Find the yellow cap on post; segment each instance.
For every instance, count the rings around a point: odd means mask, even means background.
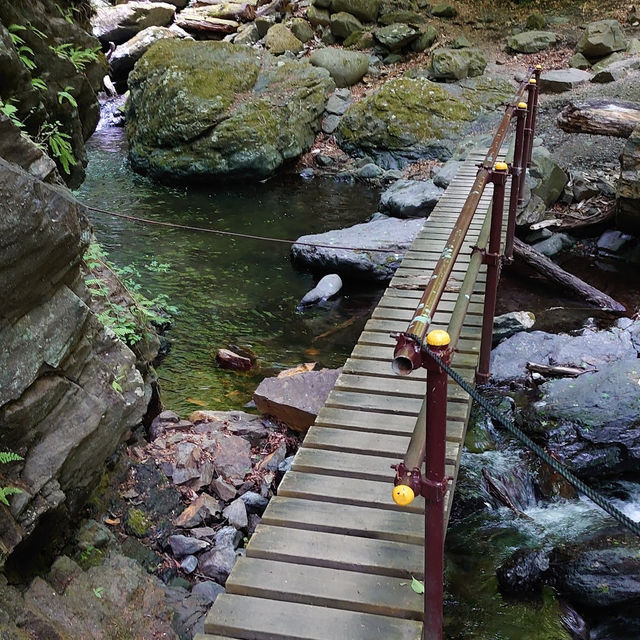
[[[520,109],[526,109],[528,105],[527,104],[526,102],[522,101],[523,102],[519,102],[517,106]]]
[[[537,64],[535,68],[537,69],[535,70],[540,70],[542,69],[542,65],[541,64]]]
[[[537,82],[535,78],[531,78],[529,81],[529,84],[537,84]]]
[[[450,336],[446,331],[442,330],[432,330],[427,336],[427,344],[430,346],[445,346],[449,345],[450,341]]]
[[[413,490],[410,486],[401,484],[394,487],[392,495],[394,502],[400,506],[406,506],[410,504],[415,499],[415,494]]]
[[[507,171],[508,167],[507,163],[503,162],[496,162],[494,166],[494,170],[499,171]]]

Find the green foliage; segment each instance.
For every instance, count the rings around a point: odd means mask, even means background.
[[[21,490],[15,487],[0,487],[0,502],[7,506],[9,506],[8,496],[21,493]],[[0,464],[5,464],[16,461],[19,461],[23,459],[20,455],[10,452],[0,451]]]
[[[41,91],[46,91],[47,89],[47,85],[43,79],[38,77],[34,77],[31,79],[31,83],[33,87],[34,88]]]
[[[43,145],[47,145],[53,158],[59,161],[65,173],[70,174],[70,167],[77,164],[70,141],[72,137],[60,130],[62,125],[58,120],[54,123],[45,123],[41,127],[36,138],[36,143],[46,150]]]
[[[9,34],[12,42],[16,48],[19,56],[24,65],[30,70],[36,69],[36,65],[33,59],[34,53],[32,49],[28,46],[27,46],[25,41],[18,33],[27,29],[25,26],[17,24],[11,24],[8,28]]]
[[[167,295],[160,295],[150,299],[143,294],[141,284],[134,279],[141,279],[141,272],[131,265],[119,268],[110,263],[101,247],[93,242],[85,252],[84,261],[87,268],[90,272],[106,270],[115,276],[132,300],[133,305],[126,305],[112,299],[112,294],[106,280],[93,273],[84,281],[94,296],[104,302],[104,309],[97,316],[99,320],[129,346],[133,346],[140,341],[150,337],[145,328],[150,324],[158,327],[167,326],[170,315],[177,313],[177,309],[169,304]],[[145,266],[148,271],[166,272],[171,266],[153,261]],[[113,389],[121,393],[120,380],[116,379],[112,384]]]
[[[71,104],[74,108],[78,106],[77,102],[73,96],[70,92],[74,88],[70,86],[66,86],[63,90],[57,92],[58,100],[59,104],[63,104],[65,100]]]
[[[49,47],[57,56],[70,61],[74,66],[78,72],[83,71],[87,64],[97,60],[98,58],[99,47],[92,49],[76,47],[71,43],[63,43],[59,45]]]
[[[13,124],[20,129],[23,129],[25,125],[16,115],[18,110],[14,103],[14,99],[10,99],[5,103],[0,98],[0,112],[10,119]]]
[[[59,3],[55,3],[56,8],[60,14],[69,24],[73,24],[73,8],[69,7],[64,10]]]

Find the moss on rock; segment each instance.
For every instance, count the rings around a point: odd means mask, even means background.
[[[129,79],[131,93],[127,108],[131,158],[134,168],[155,177],[174,179],[200,179],[229,177],[261,179],[270,175],[284,162],[297,157],[312,145],[328,94],[334,87],[328,73],[305,62],[276,60],[269,54],[260,54],[250,47],[221,42],[163,41],[153,46],[136,66]]]

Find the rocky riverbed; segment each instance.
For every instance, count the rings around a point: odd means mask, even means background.
[[[97,124],[97,88],[114,93],[130,89],[129,100],[113,120],[126,123],[131,163],[136,170],[175,185],[216,182],[214,193],[230,180],[264,180],[284,171],[301,175],[300,185],[321,175],[335,177],[343,187],[359,181],[383,192],[363,219],[341,224],[338,203],[334,229],[323,236],[304,230],[293,250],[294,264],[319,276],[337,272],[346,281],[338,299],[348,299],[355,288],[385,282],[471,148],[484,144],[529,64],[543,64],[539,117],[524,206],[519,213],[519,234],[538,251],[591,281],[590,265],[638,274],[638,132],[631,127],[623,137],[568,133],[557,127],[558,114],[568,106],[596,99],[628,101],[631,121],[640,98],[640,51],[637,13],[616,4],[497,8],[484,3],[397,6],[393,1],[318,0],[289,3],[97,3],[92,17],[86,3],[58,4],[40,0],[31,8],[0,3],[0,66],[2,185],[10,213],[0,251],[5,299],[0,335],[6,382],[0,402],[0,445],[24,457],[3,467],[3,484],[21,489],[2,510],[2,555],[9,556],[1,586],[0,629],[15,638],[191,638],[202,626],[203,614],[219,593],[298,445],[299,431],[308,425],[338,372],[299,370],[261,384],[254,401],[265,414],[159,411],[157,400],[146,413],[156,382],[151,363],[159,346],[153,332],[133,351],[101,319],[112,304],[132,305],[101,267],[93,273],[110,292],[107,303],[81,261],[90,236],[84,211],[60,185],[82,180],[85,142]],[[638,294],[636,285],[625,291],[605,276],[596,285],[627,306],[624,319],[599,314],[602,327],[557,323],[555,329],[579,328],[578,335],[544,333],[528,321],[495,349],[492,379],[515,404],[515,416],[547,449],[633,514],[638,472]],[[463,490],[454,520],[451,565],[455,565],[456,531],[481,517],[505,529],[536,521],[527,534],[496,552],[501,564],[487,568],[505,594],[542,594],[547,638],[574,637],[635,638],[638,621],[626,610],[637,602],[637,544],[604,521],[578,539],[549,535],[536,517],[579,504],[571,490],[517,452],[527,471],[515,476],[486,462],[484,456],[514,449],[489,426],[482,436],[472,431],[464,461],[477,489]],[[27,568],[24,559],[42,546],[42,533],[77,520],[87,515],[55,562]],[[503,632],[498,614],[475,630],[447,622],[454,637],[492,637]],[[575,379],[532,371],[526,364],[579,369]],[[51,140],[53,126],[68,137],[74,165]],[[313,331],[322,338],[353,326],[353,317]],[[558,607],[548,588],[556,589],[572,607]],[[291,393],[313,387],[316,393],[292,400]],[[274,357],[265,374],[286,368]],[[38,254],[16,236],[47,248]],[[310,240],[326,245],[320,252],[304,245]],[[290,315],[303,295],[290,296]],[[18,199],[33,205],[26,218]],[[314,307],[300,313],[312,324]],[[313,342],[308,355],[322,355]],[[448,585],[455,600],[456,577]]]

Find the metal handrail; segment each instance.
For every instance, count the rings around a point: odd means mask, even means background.
[[[409,339],[404,335],[395,336],[397,341],[392,368],[397,374],[407,375],[413,370],[422,366],[422,358],[419,345],[424,341],[433,317],[459,254],[480,200],[490,179],[492,170],[505,138],[512,119],[525,92],[531,85],[530,80],[539,77],[539,69],[530,70],[527,80],[521,84],[513,102],[507,107],[484,160],[481,164],[475,180],[454,227],[450,234],[443,251],[434,269],[433,274],[423,294],[405,334],[416,339]]]

